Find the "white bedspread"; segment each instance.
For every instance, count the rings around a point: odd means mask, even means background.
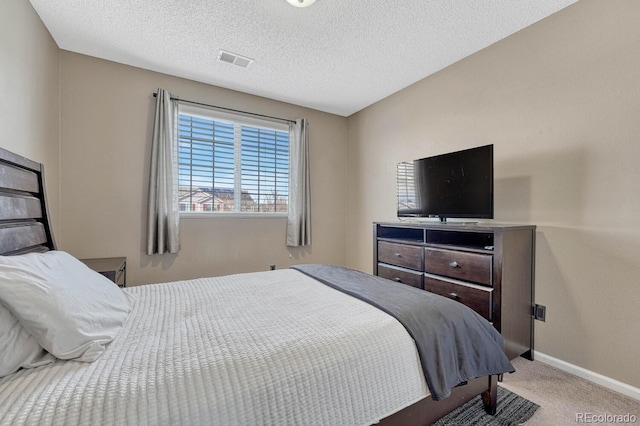
[[[413,341],[402,326],[392,317],[367,304],[330,288],[294,270],[270,271],[128,288],[123,290],[137,295],[136,303],[124,329],[96,362],[59,361],[37,369],[23,370],[0,380],[0,424],[119,425],[259,425],[335,425],[370,424],[426,396],[428,392]]]

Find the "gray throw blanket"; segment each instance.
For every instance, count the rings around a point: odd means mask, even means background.
[[[452,388],[478,377],[516,371],[504,353],[504,343],[502,337],[491,324],[474,311],[460,303],[432,293],[365,273],[332,265],[309,264],[291,267],[329,286],[369,303],[394,317],[405,327],[416,343],[426,381],[433,399],[438,400],[448,397]]]

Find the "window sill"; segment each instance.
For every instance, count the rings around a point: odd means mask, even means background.
[[[180,212],[180,219],[221,219],[225,218],[242,219],[285,219],[289,216],[285,213],[213,213],[206,213],[196,212],[192,213],[184,212]]]

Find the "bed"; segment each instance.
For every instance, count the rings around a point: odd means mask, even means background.
[[[15,314],[17,327],[24,326],[42,348],[36,361],[0,378],[0,424],[385,424],[430,424],[479,394],[489,414],[496,413],[497,375],[514,370],[499,347],[501,339],[489,324],[478,324],[484,334],[473,334],[471,352],[491,365],[480,374],[467,371],[466,355],[444,344],[425,341],[416,325],[390,307],[372,300],[376,294],[353,295],[360,279],[383,292],[396,283],[340,267],[308,265],[293,269],[241,274],[119,289],[100,275],[78,265],[77,259],[56,249],[48,215],[42,165],[0,148],[0,260],[6,265],[23,265],[24,270],[58,268],[50,276],[63,276],[71,296],[54,304],[61,321],[48,321],[43,327],[58,327],[70,312],[83,310],[75,300],[76,293],[104,293],[102,300],[120,321],[88,315],[94,321],[112,326],[109,333],[69,350],[37,328],[20,311],[32,309],[30,297],[14,293],[6,280],[0,279],[0,303],[5,305],[5,315]],[[449,359],[464,372],[447,380],[445,368],[433,370],[439,364],[447,364]],[[483,341],[494,339],[499,352],[485,350]],[[455,340],[463,340],[476,331],[460,329]],[[446,330],[458,321],[456,314],[438,329]],[[333,280],[338,274],[347,274],[343,284]]]

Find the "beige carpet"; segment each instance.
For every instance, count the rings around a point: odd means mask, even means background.
[[[529,361],[523,358],[518,358],[512,361],[517,372],[511,374],[505,374],[503,381],[500,385],[541,406],[525,425],[552,425],[599,424],[625,424],[620,422],[602,422],[600,417],[592,417],[588,422],[589,414],[594,416],[611,415],[635,415],[635,424],[640,424],[640,401],[636,400],[550,366],[536,361]]]

